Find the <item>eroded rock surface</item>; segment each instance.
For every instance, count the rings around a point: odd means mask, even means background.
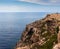
[[[60,14],[54,13],[56,14],[49,14],[44,18],[40,20],[38,20],[32,23],[27,25],[23,33],[22,34],[21,38],[17,44],[15,48],[16,49],[49,49],[47,48],[52,49],[54,47],[52,46],[58,43],[57,37],[58,29],[58,28],[60,24]]]
[[[56,44],[53,48],[54,49],[60,49],[60,43]]]

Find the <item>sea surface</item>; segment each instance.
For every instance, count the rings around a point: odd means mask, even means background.
[[[18,42],[20,38],[22,33],[26,26],[28,24],[34,21],[44,18],[48,12],[0,12],[0,49],[13,49],[15,46],[17,42],[17,40]]]

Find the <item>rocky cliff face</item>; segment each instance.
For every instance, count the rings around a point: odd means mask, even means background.
[[[60,14],[56,14],[58,13],[54,14],[49,14],[44,18],[40,20],[38,20],[32,23],[27,25],[23,33],[22,34],[21,38],[17,44],[15,48],[16,49],[52,49],[54,45],[58,43],[57,34],[59,30],[58,28],[60,24]]]

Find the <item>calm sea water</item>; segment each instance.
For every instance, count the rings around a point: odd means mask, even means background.
[[[47,13],[43,12],[15,12],[3,13],[4,12],[0,13],[0,49],[13,49],[13,48],[18,40],[20,39],[21,34],[26,26],[26,24],[28,24],[36,20],[43,18]]]

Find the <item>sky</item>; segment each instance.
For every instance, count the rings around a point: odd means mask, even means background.
[[[0,12],[60,12],[60,0],[0,0]]]

